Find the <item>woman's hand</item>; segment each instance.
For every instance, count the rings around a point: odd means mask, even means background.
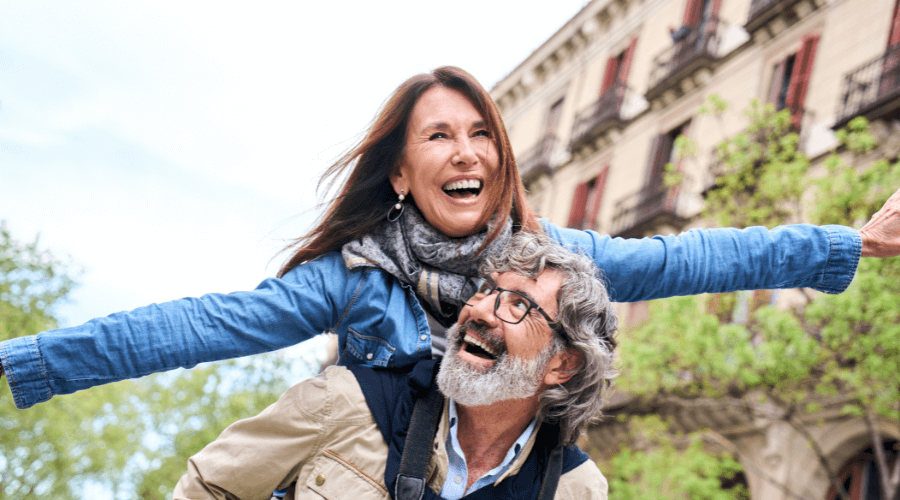
[[[900,188],[887,201],[882,208],[872,216],[868,223],[859,230],[862,240],[862,257],[891,257],[900,255]]]

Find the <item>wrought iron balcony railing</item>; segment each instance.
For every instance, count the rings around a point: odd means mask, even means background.
[[[642,236],[645,231],[658,224],[666,223],[671,224],[679,224],[684,222],[677,209],[680,186],[673,186],[669,187],[658,184],[654,184],[645,187],[635,193],[625,196],[617,202],[612,222],[611,234],[615,236],[636,237]]]
[[[766,25],[783,13],[787,14],[787,18],[795,18],[793,7],[801,2],[801,0],[752,0],[745,28],[748,33],[753,33]],[[814,7],[819,2],[815,1],[810,2]]]
[[[651,99],[662,94],[665,90],[676,85],[683,78],[689,76],[699,67],[710,64],[717,59],[717,53],[720,38],[718,34],[720,22],[717,17],[712,17],[705,22],[695,26],[686,26],[672,34],[677,39],[672,46],[654,58],[652,66],[647,94],[647,98]]]
[[[552,167],[550,163],[551,155],[556,144],[557,140],[554,134],[548,133],[533,147],[523,154],[520,160],[518,160],[518,167],[521,178],[525,181],[538,176],[541,172],[548,174],[552,172]]]
[[[620,126],[624,124],[621,114],[621,108],[629,88],[624,84],[617,81],[613,86],[603,92],[597,101],[580,111],[576,115],[571,146],[575,149],[589,143],[606,131],[616,126]]]
[[[840,109],[839,116],[833,128],[837,129],[846,125],[853,117],[861,115],[871,119],[877,118],[897,110],[900,106],[900,58],[900,44],[891,47],[881,56],[863,65],[846,76]]]

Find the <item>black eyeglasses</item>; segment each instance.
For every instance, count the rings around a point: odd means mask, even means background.
[[[473,298],[479,298],[489,296],[495,292],[499,292],[494,305],[494,314],[499,320],[511,324],[518,324],[525,318],[532,309],[536,309],[544,317],[551,329],[566,339],[566,335],[562,329],[535,301],[521,293],[499,287],[487,279],[482,279]],[[468,301],[467,305],[472,306]]]

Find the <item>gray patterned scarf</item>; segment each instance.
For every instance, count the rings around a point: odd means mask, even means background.
[[[481,254],[477,253],[493,226],[493,221],[488,229],[467,237],[451,238],[441,233],[428,223],[415,206],[408,203],[400,219],[394,222],[384,220],[369,234],[342,246],[342,255],[349,270],[363,265],[379,267],[414,288],[418,296],[429,303],[434,311],[442,311],[441,302],[453,305],[458,309],[473,295],[477,285],[478,268],[484,257],[501,255],[512,233],[512,220],[507,219],[500,234]]]

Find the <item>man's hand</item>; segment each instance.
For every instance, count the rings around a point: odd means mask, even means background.
[[[887,201],[882,208],[872,216],[868,223],[859,230],[862,240],[862,257],[890,257],[900,255],[900,188]]]

